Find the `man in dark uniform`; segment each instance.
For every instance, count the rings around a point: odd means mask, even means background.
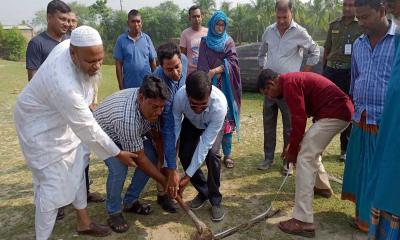
[[[325,48],[323,60],[323,64],[324,68],[323,75],[332,81],[344,92],[348,94],[350,86],[351,78],[350,74],[352,46],[353,42],[363,33],[355,17],[354,0],[343,0],[342,12],[344,16],[330,23],[327,37],[324,48]],[[341,133],[340,138],[341,151],[340,160],[345,162],[348,139],[350,134],[351,125]]]

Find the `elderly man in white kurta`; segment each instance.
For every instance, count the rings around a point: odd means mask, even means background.
[[[93,99],[93,86],[98,79],[103,57],[103,49],[101,37],[95,29],[83,25],[72,32],[71,39],[63,42],[56,46],[31,80],[18,97],[14,112],[15,123],[22,151],[33,176],[36,209],[35,214],[36,239],[48,239],[51,234],[56,218],[58,208],[72,203],[76,209],[78,218],[77,233],[97,236],[105,236],[110,234],[110,228],[91,222],[86,209],[87,201],[84,170],[87,165],[87,160],[85,156],[88,152],[88,147],[94,151],[100,159],[106,159],[114,155],[127,166],[135,166],[133,159],[138,155],[128,152],[121,151],[116,145],[98,125],[88,107]]]

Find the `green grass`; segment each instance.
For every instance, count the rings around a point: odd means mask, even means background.
[[[216,232],[241,223],[264,211],[270,205],[283,178],[279,172],[281,165],[279,158],[279,152],[282,148],[282,127],[279,119],[275,165],[269,171],[262,171],[256,170],[256,166],[263,158],[262,99],[260,95],[252,93],[245,93],[243,98],[241,140],[239,144],[235,141],[233,155],[237,166],[232,170],[222,169],[222,182],[223,204],[227,213],[225,220],[220,223],[212,223],[209,219],[209,212],[208,207],[195,212],[201,219]],[[24,161],[17,139],[12,117],[12,107],[18,94],[27,82],[26,71],[23,63],[0,60],[0,196],[0,239],[34,239],[34,210],[31,174]],[[194,228],[189,218],[184,215],[182,210],[177,214],[167,214],[162,211],[155,202],[156,191],[154,182],[150,182],[143,194],[144,201],[152,203],[154,211],[150,216],[124,215],[131,226],[129,231],[124,234],[113,234],[107,239],[188,239]],[[330,199],[315,197],[314,204],[315,217],[317,225],[317,239],[353,239],[358,232],[350,227],[348,223],[351,219],[354,209],[353,204],[340,200],[341,186],[335,183],[331,183],[336,195]],[[234,235],[226,239],[300,239],[280,232],[275,223],[280,219],[287,219],[290,215],[294,199],[294,178],[291,177],[276,201],[273,202],[273,206],[283,211],[278,220],[274,219],[259,223],[249,230]],[[73,209],[70,205],[66,210],[67,215],[64,220],[57,222],[52,237],[54,239],[87,239],[80,237],[76,237],[74,232],[76,221]],[[325,151],[323,162],[327,171],[337,176],[342,176],[344,165],[337,160],[339,152],[338,136],[337,136]],[[102,161],[95,159],[91,163],[90,175],[94,182],[91,188],[105,195],[105,179],[108,171]],[[100,100],[117,90],[114,66],[103,66],[103,79],[99,94]],[[89,204],[90,215],[96,221],[105,223],[107,217],[104,204]],[[191,199],[195,194],[193,188],[189,188],[185,193],[185,199]],[[132,174],[131,170],[128,176]]]

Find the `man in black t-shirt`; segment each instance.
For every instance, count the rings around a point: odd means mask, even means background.
[[[47,30],[41,33],[35,37],[31,39],[28,45],[26,53],[26,67],[28,75],[28,81],[30,80],[45,60],[54,47],[64,40],[66,39],[66,34],[69,28],[69,14],[71,11],[70,7],[67,4],[60,0],[52,0],[47,6]]]

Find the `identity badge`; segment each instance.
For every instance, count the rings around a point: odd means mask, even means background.
[[[352,49],[352,44],[345,44],[344,54],[347,55],[351,55]]]

